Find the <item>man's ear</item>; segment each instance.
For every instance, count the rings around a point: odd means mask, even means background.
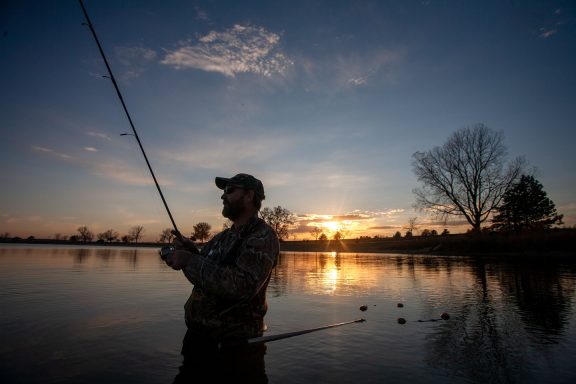
[[[254,198],[255,194],[255,191],[253,190],[248,190],[246,194],[244,196],[245,201],[248,202],[252,202]]]

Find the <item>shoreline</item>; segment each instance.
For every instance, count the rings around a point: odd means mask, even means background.
[[[565,257],[576,258],[576,229],[551,229],[553,230],[518,233],[493,233],[441,235],[423,237],[418,235],[411,238],[366,238],[337,240],[312,240],[284,241],[280,242],[280,251],[285,252],[385,253],[420,254],[444,256],[488,256],[501,257],[512,256]],[[167,245],[166,243],[145,242],[135,243],[113,242],[75,242],[47,239],[0,239],[0,244],[59,245],[73,246],[132,247],[153,247],[157,248]]]

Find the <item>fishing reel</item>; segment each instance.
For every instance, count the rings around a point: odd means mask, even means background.
[[[162,260],[166,262],[174,253],[176,249],[175,248],[174,246],[164,246],[159,250],[159,254]]]

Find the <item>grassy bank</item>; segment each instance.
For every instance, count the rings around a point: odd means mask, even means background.
[[[281,250],[287,252],[336,252],[359,253],[399,253],[445,255],[492,255],[496,256],[519,255],[539,256],[554,255],[576,258],[576,229],[555,229],[546,231],[517,233],[496,233],[462,234],[394,239],[390,238],[372,238],[319,241],[310,240],[304,241],[290,241],[280,242]],[[62,245],[118,246],[133,247],[160,247],[165,244],[151,242],[131,243],[115,242],[111,243],[95,242],[85,243],[46,239],[14,239],[0,239],[0,243],[43,244]]]
[[[395,239],[391,238],[369,239],[350,239],[338,241],[287,241],[281,243],[281,251],[308,252],[341,252],[364,253],[413,253],[445,255],[547,255],[576,256],[576,229],[556,229],[548,231],[524,233],[489,233],[420,237]]]

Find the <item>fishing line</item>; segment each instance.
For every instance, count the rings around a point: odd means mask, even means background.
[[[175,236],[182,241],[182,236],[179,231],[160,187],[144,149],[142,144],[127,108],[120,90],[107,59],[84,5],[82,0],[79,0],[80,5],[84,14],[86,20],[83,24],[88,26],[95,40],[108,72],[108,76],[103,76],[110,79],[115,89],[124,111],[128,119],[133,134],[129,134],[135,137],[157,189],[173,227]]]

